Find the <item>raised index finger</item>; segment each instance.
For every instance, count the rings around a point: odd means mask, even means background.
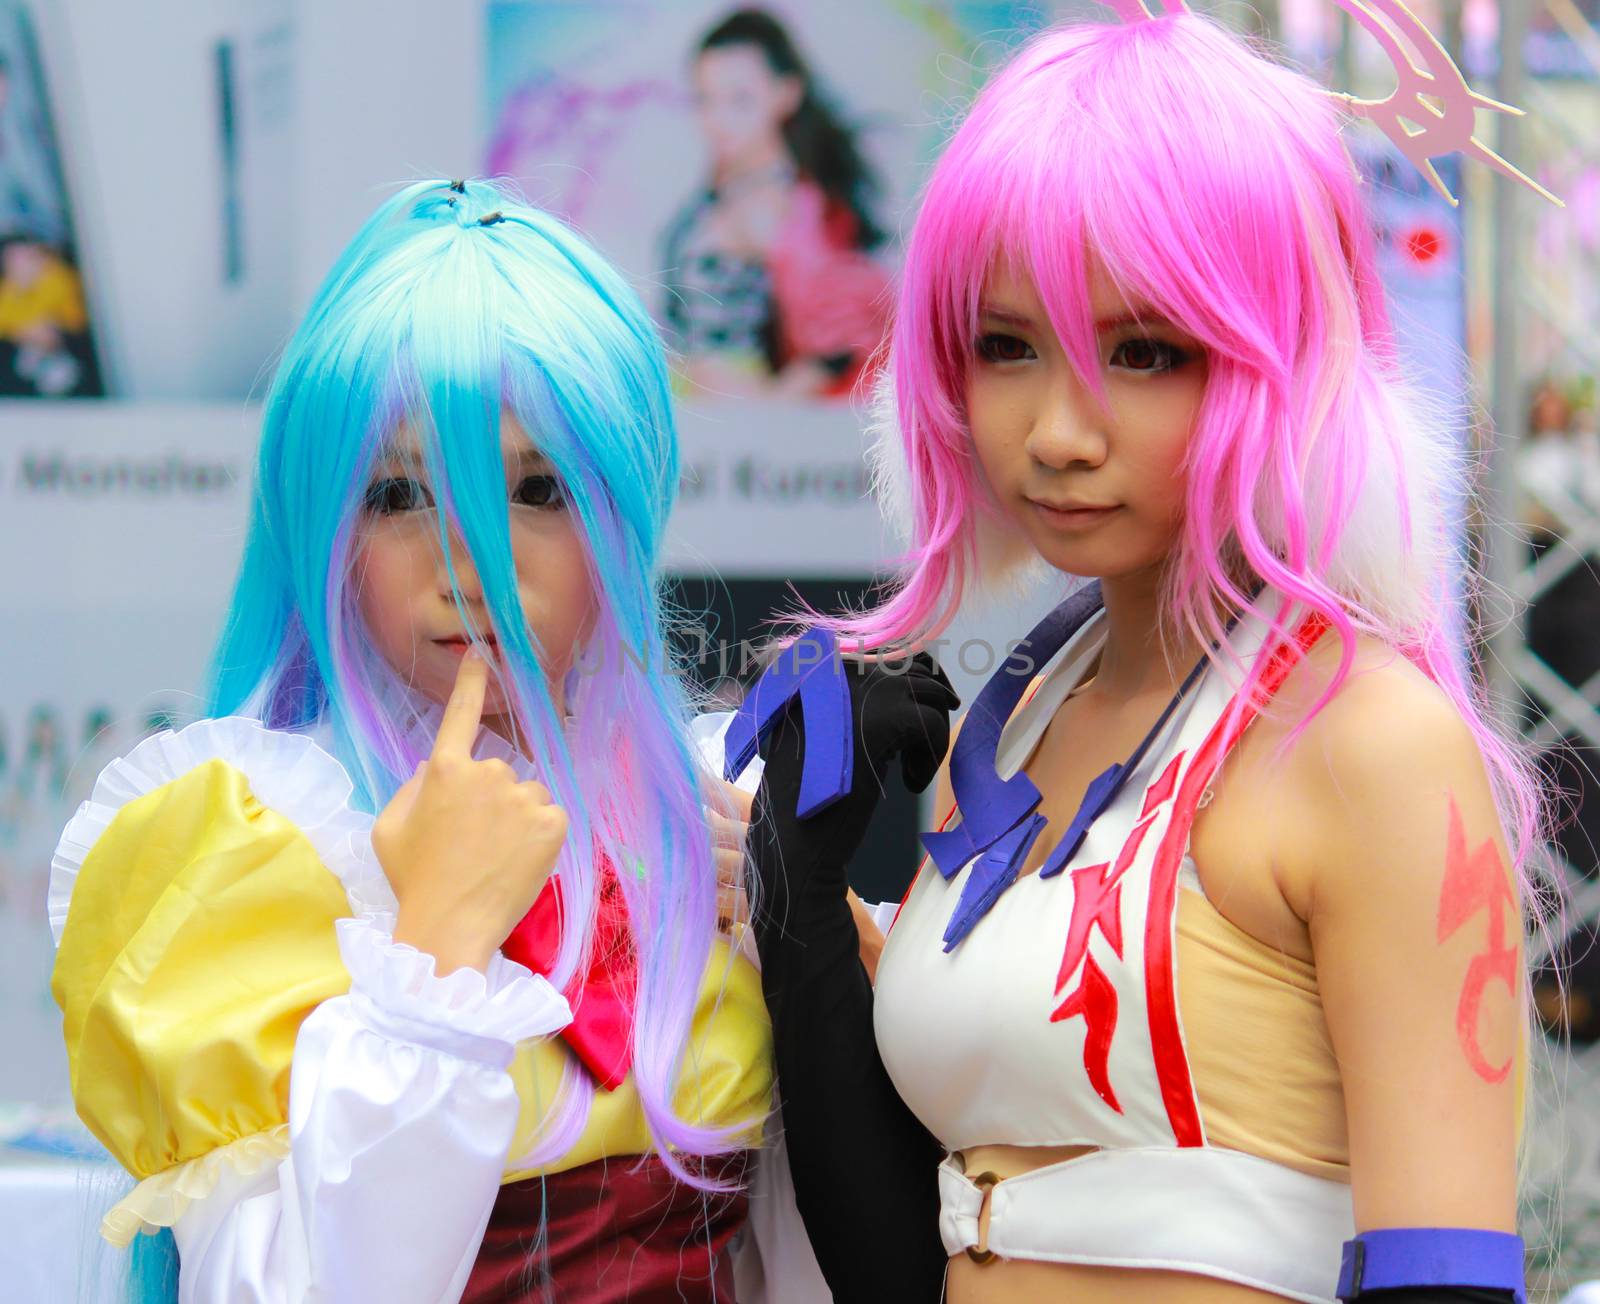
[[[469,649],[463,658],[449,699],[446,704],[431,754],[435,757],[451,754],[470,758],[479,731],[486,690],[488,666],[476,649]]]

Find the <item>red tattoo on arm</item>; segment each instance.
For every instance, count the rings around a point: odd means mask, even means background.
[[[1459,998],[1456,1017],[1458,1035],[1465,1057],[1475,1073],[1488,1083],[1499,1083],[1508,1076],[1512,1058],[1497,1066],[1487,1062],[1477,1034],[1484,990],[1493,981],[1501,981],[1514,998],[1518,990],[1518,949],[1507,933],[1508,914],[1513,928],[1517,925],[1516,901],[1502,861],[1491,838],[1469,852],[1460,812],[1453,795],[1450,800],[1446,864],[1437,920],[1437,941],[1444,942],[1483,909],[1487,911],[1485,951],[1473,956]]]

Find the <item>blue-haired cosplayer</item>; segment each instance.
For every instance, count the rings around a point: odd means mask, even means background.
[[[679,473],[665,355],[644,308],[620,276],[572,231],[494,184],[426,182],[397,193],[361,230],[324,282],[282,361],[267,401],[253,511],[238,587],[215,658],[207,719],[148,739],[107,768],[64,834],[52,869],[49,918],[59,946],[55,974],[78,1113],[138,1182],[102,1228],[115,1244],[170,1227],[179,1300],[502,1301],[826,1299],[804,1240],[784,1235],[778,1164],[757,1161],[772,1094],[770,1029],[756,973],[719,916],[717,833],[728,797],[701,757],[663,635],[657,560]]]

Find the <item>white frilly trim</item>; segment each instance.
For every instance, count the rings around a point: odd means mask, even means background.
[[[241,717],[201,720],[177,732],[165,731],[141,741],[128,755],[110,763],[99,775],[93,790],[65,828],[52,859],[47,902],[49,922],[56,945],[60,943],[75,882],[88,852],[124,806],[179,778],[212,759],[220,759],[243,772],[256,799],[291,822],[309,839],[324,864],[341,882],[356,914],[395,910],[395,897],[369,845],[373,817],[350,807],[353,785],[341,764],[308,736],[264,728],[258,721]]]
[[[722,779],[726,753],[725,736],[735,714],[731,711],[701,713],[692,719],[689,725],[691,740],[698,749],[701,761],[718,779]],[[735,786],[748,793],[756,793],[764,770],[764,759],[757,753],[734,782]]]
[[[425,1035],[428,1044],[451,1053],[464,1053],[451,1040],[459,1035],[504,1043],[507,1062],[518,1041],[557,1033],[573,1020],[568,1001],[543,977],[496,951],[483,972],[466,966],[439,977],[434,956],[393,938],[394,915],[384,912],[336,921],[341,956],[352,978],[352,992],[362,998],[365,1022],[375,1014],[382,1023],[373,1030],[388,1034],[403,1024],[413,1025],[399,1040],[416,1041],[415,1024],[438,1032],[438,1039]]]
[[[175,1225],[192,1203],[208,1198],[226,1177],[248,1178],[280,1163],[291,1152],[288,1124],[281,1124],[267,1131],[255,1133],[145,1179],[106,1213],[99,1230],[102,1237],[117,1248],[127,1247],[142,1230],[152,1232]]]

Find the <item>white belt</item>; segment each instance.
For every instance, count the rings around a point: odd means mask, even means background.
[[[1001,1180],[987,1173],[969,1179],[954,1155],[939,1166],[941,1238],[949,1255],[965,1251],[979,1263],[998,1258],[1185,1272],[1227,1280],[1312,1304],[1334,1304],[1342,1243],[1355,1234],[1349,1185],[1314,1177],[1251,1155],[1207,1146],[1107,1149]],[[986,1197],[990,1206],[987,1239],[979,1239],[979,1221]]]

